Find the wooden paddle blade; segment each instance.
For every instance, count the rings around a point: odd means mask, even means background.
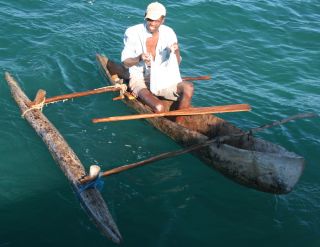
[[[98,118],[92,119],[92,122],[95,123],[107,122],[118,121],[129,120],[142,119],[158,117],[173,116],[177,116],[198,115],[207,114],[222,113],[233,112],[250,111],[251,109],[250,105],[246,104],[237,104],[233,105],[225,105],[221,106],[205,107],[200,107],[196,108],[196,107],[189,108],[166,112],[160,113],[155,113],[143,114],[135,115],[119,116],[103,118]]]

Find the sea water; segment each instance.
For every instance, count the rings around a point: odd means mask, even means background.
[[[27,1],[17,0],[0,0],[0,67],[2,75],[0,82],[0,247],[35,246],[115,246],[101,235],[81,208],[66,178],[53,160],[46,147],[26,121],[22,119],[4,79],[4,71],[10,71],[31,99],[41,87],[49,96],[83,91],[103,86],[107,83],[99,73],[95,53],[104,53],[116,61],[120,60],[123,33],[127,27],[142,22],[147,1],[125,1],[80,0],[76,1],[48,0]],[[265,131],[256,135],[280,145],[306,158],[306,166],[302,177],[292,192],[286,195],[272,195],[241,186],[227,179],[189,154],[161,161],[107,178],[102,193],[124,239],[123,246],[277,246],[320,247],[320,170],[319,165],[320,137],[319,118],[294,121]],[[193,105],[202,106],[248,103],[253,107],[252,112],[220,114],[223,118],[246,130],[299,113],[312,112],[319,113],[320,99],[320,48],[320,4],[318,0],[249,1],[199,0],[175,1],[161,1],[167,8],[166,24],[174,29],[178,36],[182,57],[181,76],[211,75],[211,80],[194,82],[195,90]],[[87,168],[92,164],[99,164],[103,170],[138,161],[160,153],[179,149],[178,145],[143,120],[96,124],[91,123],[91,118],[131,114],[135,113],[121,102],[112,101],[115,92],[66,101],[45,107],[44,112],[59,130]]]

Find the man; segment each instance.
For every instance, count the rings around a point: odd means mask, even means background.
[[[125,67],[129,68],[130,77],[129,86],[133,93],[138,97],[146,104],[150,106],[154,112],[164,112],[164,106],[161,100],[155,96],[160,96],[170,100],[178,100],[178,109],[187,108],[191,106],[191,99],[193,95],[193,83],[182,81],[180,74],[178,65],[181,61],[180,53],[177,38],[175,32],[169,27],[163,24],[166,16],[166,10],[164,6],[156,1],[148,5],[145,15],[145,22],[128,28],[125,33],[124,38],[124,48],[121,55],[121,60]],[[164,62],[172,59],[172,53],[177,65],[177,72],[171,62],[166,65],[179,80],[172,84],[153,93],[149,90],[152,85],[152,75],[154,75],[157,67],[163,66]],[[160,77],[164,75],[168,73],[160,72]],[[166,80],[164,76],[160,79]],[[151,82],[150,80],[151,73]]]

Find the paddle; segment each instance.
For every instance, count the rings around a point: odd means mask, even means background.
[[[170,152],[163,153],[141,161],[129,164],[114,168],[110,170],[100,173],[100,167],[96,165],[90,166],[90,171],[89,175],[78,180],[82,184],[88,183],[88,182],[92,181],[98,177],[105,177],[125,171],[131,169],[145,165],[150,163],[168,158],[173,157],[199,149],[209,145],[215,142],[219,142],[221,143],[231,139],[235,137],[238,137],[246,135],[250,135],[264,130],[268,128],[274,127],[291,121],[299,119],[308,118],[319,117],[319,115],[312,113],[303,113],[305,114],[300,114],[289,117],[281,120],[272,122],[272,123],[261,126],[262,127],[253,128],[245,132],[238,134],[222,136],[211,139],[201,143],[190,146],[186,148]]]
[[[246,104],[236,104],[234,105],[225,105],[221,106],[205,107],[195,107],[177,110],[166,112],[159,113],[139,114],[135,115],[119,116],[103,118],[98,118],[92,119],[92,122],[95,123],[118,121],[127,120],[142,119],[159,117],[176,116],[199,115],[203,114],[224,113],[231,112],[250,111],[251,109],[250,105]]]

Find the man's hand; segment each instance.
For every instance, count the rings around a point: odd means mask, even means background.
[[[168,47],[171,51],[171,52],[175,54],[179,65],[181,61],[181,59],[179,47],[177,43],[173,43],[170,47]]]
[[[141,60],[143,60],[147,66],[151,66],[152,56],[151,54],[146,53],[142,53],[141,56]]]
[[[179,51],[179,47],[177,43],[172,44],[169,48],[171,51],[171,52],[175,53],[178,49]]]

